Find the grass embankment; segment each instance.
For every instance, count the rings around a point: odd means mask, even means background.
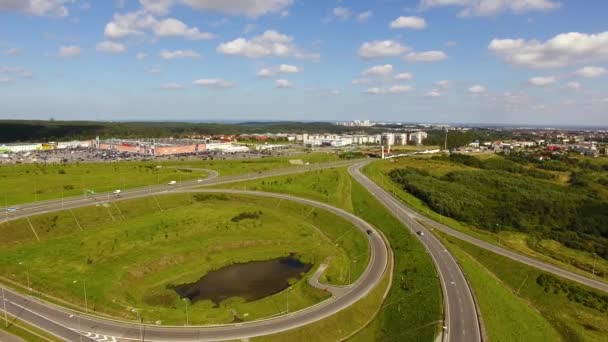
[[[275,169],[295,167],[308,163],[313,164],[340,160],[335,154],[321,153],[309,153],[288,157],[274,157],[231,160],[179,160],[138,162],[94,163],[45,164],[26,164],[0,165],[0,206],[7,206],[57,198],[84,195],[89,190],[97,192],[108,192],[118,189],[127,189],[167,183],[172,180],[178,181],[204,178],[207,174],[201,171],[184,169],[188,167],[217,170],[222,176],[249,173],[257,173]]]
[[[351,339],[355,341],[432,341],[435,335],[441,319],[441,288],[432,261],[424,249],[402,224],[387,211],[384,206],[369,194],[365,189],[352,179],[345,168],[338,168],[311,172],[295,176],[285,176],[220,186],[233,188],[286,193],[327,202],[354,213],[383,232],[389,241],[394,253],[394,271],[391,289],[378,314],[368,326]],[[317,341],[335,341],[333,330],[342,325],[342,338],[349,335],[346,330],[356,331],[361,328],[358,318],[331,317],[326,320],[330,321],[321,327],[305,327],[312,336],[317,336]],[[357,308],[350,311],[353,316],[359,315]],[[372,316],[374,312],[368,312],[368,317]],[[356,323],[351,325],[349,319]]]
[[[29,325],[21,321],[17,320],[13,317],[9,316],[9,324],[8,328],[3,321],[0,325],[0,330],[4,331],[10,334],[20,338],[26,341],[40,341],[57,342],[62,341],[56,337]]]
[[[437,231],[437,233],[457,257],[473,287],[490,340],[495,341],[605,341],[608,334],[608,296],[604,294],[563,279],[552,276],[538,270],[485,250]]]
[[[608,281],[608,260],[583,250],[570,248],[559,242],[545,237],[533,227],[527,232],[513,230],[507,227],[494,225],[484,230],[440,214],[447,212],[447,204],[443,202],[445,209],[441,206],[435,211],[429,207],[425,201],[403,190],[401,186],[393,181],[389,175],[391,171],[406,168],[423,170],[434,177],[444,177],[450,173],[477,172],[497,173],[497,171],[487,170],[481,171],[476,168],[458,163],[428,158],[416,158],[395,159],[375,162],[366,167],[365,172],[369,177],[399,198],[409,206],[437,221],[456,229],[488,242],[506,247],[523,254],[531,256],[585,276],[592,276],[594,272],[597,279]],[[514,173],[505,174],[505,178],[511,178],[541,187],[545,185],[554,190],[569,187],[563,183],[559,171],[536,170],[531,166],[519,166],[510,162],[508,167],[513,167]],[[483,162],[491,166],[494,163],[502,163],[502,157],[496,156],[485,156]],[[467,200],[465,192],[458,192],[459,200]],[[537,178],[555,174],[555,178],[548,180]],[[559,212],[552,211],[549,215],[560,216]],[[554,200],[554,198],[549,198],[545,200]],[[479,211],[486,212],[491,209]],[[571,191],[579,190],[563,189]],[[441,192],[444,197],[445,193]]]
[[[349,222],[330,213],[292,202],[249,196],[198,194],[175,194],[141,199],[116,202],[108,206],[95,206],[48,214],[0,224],[0,273],[10,280],[26,285],[28,273],[34,290],[84,308],[84,281],[86,285],[89,310],[134,320],[137,316],[128,308],[139,308],[146,323],[160,321],[164,324],[184,324],[186,304],[166,285],[192,283],[208,272],[231,264],[257,260],[268,260],[294,253],[303,261],[318,264],[330,259],[329,282],[349,274],[356,280],[366,263],[353,263],[355,256],[366,260],[369,249],[365,236]],[[189,308],[190,324],[228,323],[236,318],[250,320],[280,314],[286,310],[287,292],[282,292],[247,304],[238,298],[227,299],[215,309],[211,301],[197,302]],[[289,292],[289,310],[293,311],[312,305],[328,297],[327,293],[309,286],[304,278],[295,284]]]

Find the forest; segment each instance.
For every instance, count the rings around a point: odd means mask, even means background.
[[[484,230],[495,231],[507,229],[518,231],[556,240],[571,248],[587,251],[608,259],[608,201],[585,182],[590,180],[578,169],[572,172],[571,180],[564,185],[550,180],[555,177],[552,173],[536,168],[525,167],[506,158],[493,158],[482,160],[471,156],[454,154],[449,157],[439,157],[435,158],[468,166],[441,176],[433,175],[425,170],[410,167],[392,170],[389,176],[405,190],[422,200],[435,211]]]

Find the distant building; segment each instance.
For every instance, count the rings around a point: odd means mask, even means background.
[[[412,142],[417,145],[421,145],[425,142],[424,141],[428,136],[429,135],[425,132],[419,131],[415,132],[413,132],[409,134],[409,141]]]

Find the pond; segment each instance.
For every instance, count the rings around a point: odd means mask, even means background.
[[[278,293],[290,286],[289,279],[300,280],[304,274],[310,270],[312,264],[303,263],[293,256],[289,256],[266,261],[256,261],[231,265],[208,273],[199,280],[193,283],[178,285],[171,288],[182,298],[187,298],[193,303],[202,300],[212,300],[217,306],[224,300],[231,297],[239,297],[248,302],[260,299]]]

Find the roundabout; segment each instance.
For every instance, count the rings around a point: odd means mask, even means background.
[[[169,219],[194,220],[198,218],[186,216],[177,209],[163,208],[163,199],[172,197],[196,202],[197,195],[200,202],[193,205],[202,205],[207,201],[223,201],[222,196],[253,199],[255,203],[246,203],[247,208],[237,206],[217,222],[225,222],[227,217],[232,218],[226,226],[213,222],[217,228],[225,232],[237,230],[235,235],[243,237],[240,242],[230,241],[220,244],[220,234],[215,241],[211,232],[193,232],[193,235],[184,237],[190,244],[198,234],[207,234],[214,243],[200,248],[206,251],[213,248],[222,249],[231,244],[232,251],[238,251],[249,243],[246,234],[247,230],[266,229],[271,216],[281,216],[285,223],[292,219],[302,221],[297,230],[300,235],[279,234],[280,239],[271,242],[253,253],[261,253],[256,256],[234,253],[233,260],[209,266],[205,272],[219,269],[223,266],[257,260],[268,260],[292,254],[301,261],[315,266],[301,279],[288,279],[290,290],[272,294],[269,300],[276,304],[285,298],[285,307],[260,314],[253,312],[253,307],[263,302],[251,301],[250,309],[243,309],[248,303],[241,298],[232,298],[215,304],[233,316],[201,320],[196,318],[197,304],[191,307],[192,314],[179,324],[168,315],[164,320],[154,318],[153,308],[144,309],[124,305],[124,298],[112,297],[129,314],[113,314],[111,318],[78,312],[6,289],[7,311],[36,326],[41,326],[59,336],[75,334],[96,340],[87,334],[95,334],[111,340],[189,341],[238,339],[271,334],[300,327],[327,317],[348,307],[369,293],[380,280],[386,269],[389,256],[388,245],[374,228],[356,216],[337,208],[315,201],[279,194],[232,190],[196,190],[185,188],[177,188],[169,191],[149,192],[147,196],[138,193],[133,198],[145,198],[149,203],[158,202],[163,222],[154,222],[142,225],[142,231],[151,231],[150,227],[172,226],[177,222]],[[366,261],[358,273],[349,266],[348,276],[345,280],[344,259],[349,265],[355,252],[357,243],[350,241],[350,247],[320,242],[323,235],[344,240],[340,231],[330,232],[318,230],[316,225],[327,221],[329,216],[339,217],[366,245],[366,255],[357,257]],[[170,306],[176,303],[164,281],[158,280],[157,285],[142,291],[136,302],[144,298],[169,299]],[[202,271],[187,263],[175,267],[183,267],[180,277],[173,279],[176,285],[198,280]],[[112,246],[97,246],[97,241],[87,241],[85,250],[91,250],[88,257],[94,265],[100,250],[108,251]],[[152,241],[170,240],[174,232],[165,230],[161,227],[154,235],[141,239]],[[100,207],[107,210],[118,203],[124,208],[125,197],[100,203]],[[273,213],[272,207],[291,207],[292,214]],[[198,219],[220,212],[212,206]],[[74,212],[83,203],[71,203],[67,209]],[[146,249],[145,244],[141,243],[146,253],[154,253],[158,246]],[[58,207],[45,207],[45,213],[63,209]],[[273,251],[272,246],[282,239],[283,246]],[[281,233],[280,227],[268,227],[274,234]],[[135,276],[155,267],[147,265]],[[207,258],[206,264],[211,264],[219,258]],[[170,263],[175,257],[165,258],[164,264]],[[118,283],[118,288],[133,287]],[[154,283],[154,274],[147,282]],[[314,240],[306,238],[318,234]],[[266,223],[255,223],[266,218]],[[133,275],[133,268],[126,273]],[[74,335],[65,339],[74,340]],[[135,228],[131,234],[138,234]],[[141,266],[137,259],[135,265]],[[175,312],[182,312],[180,307]]]

